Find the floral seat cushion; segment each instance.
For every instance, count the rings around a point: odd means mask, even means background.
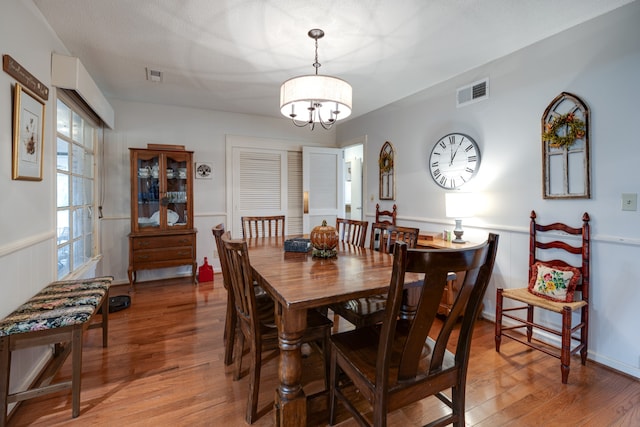
[[[6,336],[19,333],[57,328],[84,323],[88,321],[95,312],[108,292],[112,277],[101,277],[74,281],[60,281],[51,283],[9,315],[0,321],[0,336]]]

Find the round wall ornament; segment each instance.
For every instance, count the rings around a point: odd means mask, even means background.
[[[473,178],[479,169],[481,157],[479,147],[475,140],[469,136],[461,133],[451,133],[444,136],[437,141],[433,147],[428,159],[430,175],[436,184],[441,187],[447,189],[457,189]]]
[[[383,172],[388,172],[392,170],[394,165],[393,152],[384,152],[383,154],[382,152],[379,161],[379,167],[382,173]]]
[[[554,117],[550,121],[545,124],[544,131],[542,137],[543,141],[548,141],[550,146],[556,148],[569,147],[578,139],[582,139],[585,135],[585,123],[581,120],[572,112],[569,113],[558,115]]]

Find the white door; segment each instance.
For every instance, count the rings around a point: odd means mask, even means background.
[[[233,206],[231,231],[234,237],[238,238],[242,236],[241,216],[257,216],[286,215],[288,206],[287,177],[288,167],[287,152],[283,150],[275,150],[238,147],[233,147],[233,165],[238,165],[232,169],[232,200]]]
[[[307,234],[316,226],[321,224],[324,219],[328,225],[335,226],[336,216],[344,217],[344,162],[342,149],[317,147],[303,147],[303,233]]]
[[[363,220],[362,179],[362,161],[360,158],[356,158],[351,161],[351,180],[349,183],[351,190],[351,210],[349,218],[360,221]]]

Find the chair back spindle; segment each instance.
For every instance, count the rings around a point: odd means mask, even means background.
[[[286,234],[285,223],[285,215],[277,215],[275,216],[244,216],[241,218],[242,226],[242,235],[244,239],[250,238],[263,237],[283,236]]]
[[[353,219],[336,218],[336,229],[338,232],[340,241],[361,247],[365,246],[368,225],[368,221],[351,220]]]

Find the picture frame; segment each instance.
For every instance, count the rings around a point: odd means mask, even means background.
[[[21,180],[41,181],[43,177],[43,155],[45,115],[45,104],[20,84],[16,82],[14,91],[13,132],[13,149],[12,180]]]
[[[209,162],[195,162],[195,179],[213,179],[213,164]]]

